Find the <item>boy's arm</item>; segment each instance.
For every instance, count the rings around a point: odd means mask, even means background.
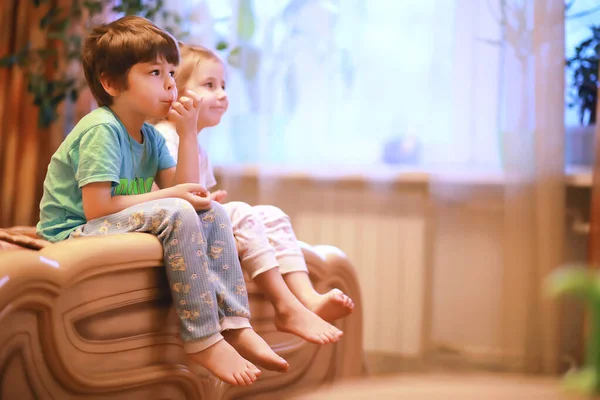
[[[197,210],[205,209],[210,206],[210,197],[208,197],[205,189],[198,184],[192,184],[178,185],[174,187],[137,195],[123,195],[111,196],[111,182],[94,182],[86,185],[82,187],[82,203],[85,216],[88,221],[98,218],[117,213],[127,208],[146,202],[166,198],[176,197],[188,201]]]
[[[205,189],[199,184],[178,185],[168,189],[139,195],[124,195],[112,196],[112,185],[119,183],[119,176],[123,155],[120,149],[118,134],[114,127],[109,124],[99,124],[86,131],[78,145],[70,149],[70,158],[77,161],[74,165],[76,182],[82,191],[82,207],[87,220],[94,219],[119,212],[129,207],[145,202],[170,197],[182,198],[192,204],[197,210],[204,209],[210,205],[210,199],[194,195],[200,193],[208,197]]]

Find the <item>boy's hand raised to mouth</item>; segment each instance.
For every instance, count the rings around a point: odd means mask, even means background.
[[[197,136],[197,124],[199,112],[203,101],[202,97],[190,90],[186,90],[186,96],[182,96],[176,101],[172,105],[167,117],[169,121],[174,123],[178,136],[183,136],[190,135]]]

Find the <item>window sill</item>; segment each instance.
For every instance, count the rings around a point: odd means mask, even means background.
[[[359,168],[335,167],[326,169],[322,168],[299,168],[274,166],[238,165],[228,165],[224,166],[214,166],[215,174],[221,177],[255,179],[278,179],[359,184],[380,184],[385,183],[395,185],[428,185],[436,182],[436,173],[417,168],[385,167],[369,167],[367,172]],[[440,183],[446,184],[453,183],[460,185],[477,186],[496,186],[504,183],[504,178],[499,173],[484,173],[469,171],[459,171],[452,173],[444,173],[443,179],[438,179]],[[571,166],[565,170],[565,184],[570,187],[591,188],[592,184],[592,168],[584,166]]]

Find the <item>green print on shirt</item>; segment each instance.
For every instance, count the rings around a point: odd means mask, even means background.
[[[152,186],[154,181],[154,177],[150,177],[145,179],[141,178],[130,179],[126,178],[121,178],[119,185],[115,187],[114,194],[117,195],[128,195],[143,194],[151,192]]]

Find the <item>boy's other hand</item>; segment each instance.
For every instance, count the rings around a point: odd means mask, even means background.
[[[170,195],[174,197],[183,199],[191,203],[194,209],[198,211],[210,208],[211,200],[211,194],[202,186],[199,184],[187,183],[185,184],[179,184],[167,189],[171,192]]]
[[[168,114],[167,119],[175,124],[176,131],[179,136],[192,135],[197,135],[197,124],[199,112],[203,99],[191,90],[186,90],[186,96],[182,96],[176,101],[172,105],[171,109]]]

